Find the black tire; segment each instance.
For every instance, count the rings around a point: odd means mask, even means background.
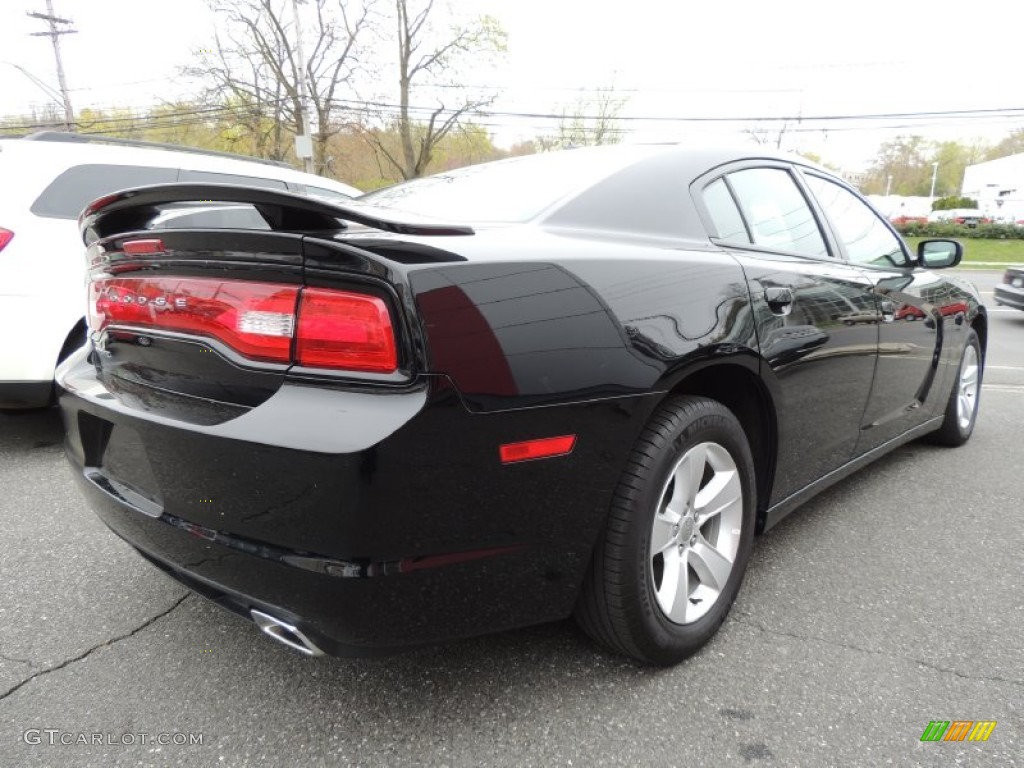
[[[936,444],[952,447],[963,445],[970,439],[976,423],[980,400],[984,363],[977,334],[973,329],[968,329],[962,354],[946,405],[943,422],[940,428],[928,436],[928,440]],[[975,393],[971,399],[973,404],[961,411],[961,394],[965,378],[965,374],[972,364],[972,359],[976,368]],[[969,420],[961,418],[970,413]]]
[[[673,665],[693,654],[710,640],[724,621],[739,590],[753,544],[756,509],[754,465],[746,436],[736,417],[721,403],[704,397],[684,396],[670,399],[655,413],[637,442],[615,492],[605,528],[596,545],[574,616],[585,632],[603,646],[648,664]],[[663,523],[674,504],[676,470],[682,468],[685,460],[698,469],[702,480],[690,486],[733,494],[738,479],[740,498],[704,523],[687,522],[690,506],[672,530],[681,529],[660,554],[650,554],[656,530],[667,531]],[[724,584],[705,609],[692,585],[705,590],[697,570],[686,563],[705,564],[698,547],[724,540],[726,549],[735,547],[731,568]],[[673,621],[666,612],[663,588],[669,579],[668,555],[683,563],[675,572],[686,575],[687,594],[674,611],[707,611],[693,620]],[[726,455],[735,468],[721,474],[712,466],[712,458],[721,465]],[[662,561],[661,585],[657,568],[659,556]],[[708,472],[717,485],[710,489]]]

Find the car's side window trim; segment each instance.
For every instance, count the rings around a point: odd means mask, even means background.
[[[770,253],[833,263],[846,261],[839,255],[838,244],[820,209],[791,164],[779,161],[763,160],[748,160],[716,168],[699,178],[690,188],[696,190],[695,198],[699,215],[705,225],[709,240],[720,247],[763,253]],[[773,169],[785,171],[792,180],[810,211],[826,248],[826,255],[819,256],[778,248],[768,247],[754,243],[750,223],[729,180],[731,174],[750,169]],[[703,190],[719,179],[723,179],[744,224],[750,243],[727,241],[710,234],[717,233],[717,229],[704,201]]]

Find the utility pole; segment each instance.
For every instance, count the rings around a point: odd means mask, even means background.
[[[300,105],[302,129],[302,135],[296,137],[296,157],[304,159],[304,168],[307,173],[314,173],[308,88],[306,66],[303,44],[301,21],[298,6],[298,0],[292,0],[296,31],[296,49],[298,61]]]
[[[59,83],[65,115],[65,131],[74,132],[74,115],[66,82],[60,50],[59,37],[64,34],[76,34],[77,30],[70,28],[71,20],[55,16],[52,0],[46,0],[47,13],[28,12],[28,16],[45,21],[49,24],[49,32],[29,33],[33,36],[47,36],[51,38],[55,56]],[[68,25],[62,28],[57,25]]]

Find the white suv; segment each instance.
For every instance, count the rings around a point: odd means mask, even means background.
[[[78,232],[77,216],[88,202],[105,194],[133,186],[180,181],[245,184],[287,190],[338,202],[362,194],[358,189],[321,177],[297,171],[284,164],[167,145],[57,133],[41,133],[18,139],[0,139],[0,217],[0,410],[46,406],[52,399],[55,365],[85,340],[83,288],[85,273],[84,248]]]

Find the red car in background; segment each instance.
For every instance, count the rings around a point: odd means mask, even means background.
[[[899,215],[890,218],[890,223],[897,227],[905,226],[912,223],[924,225],[928,223],[928,216],[921,216]]]

